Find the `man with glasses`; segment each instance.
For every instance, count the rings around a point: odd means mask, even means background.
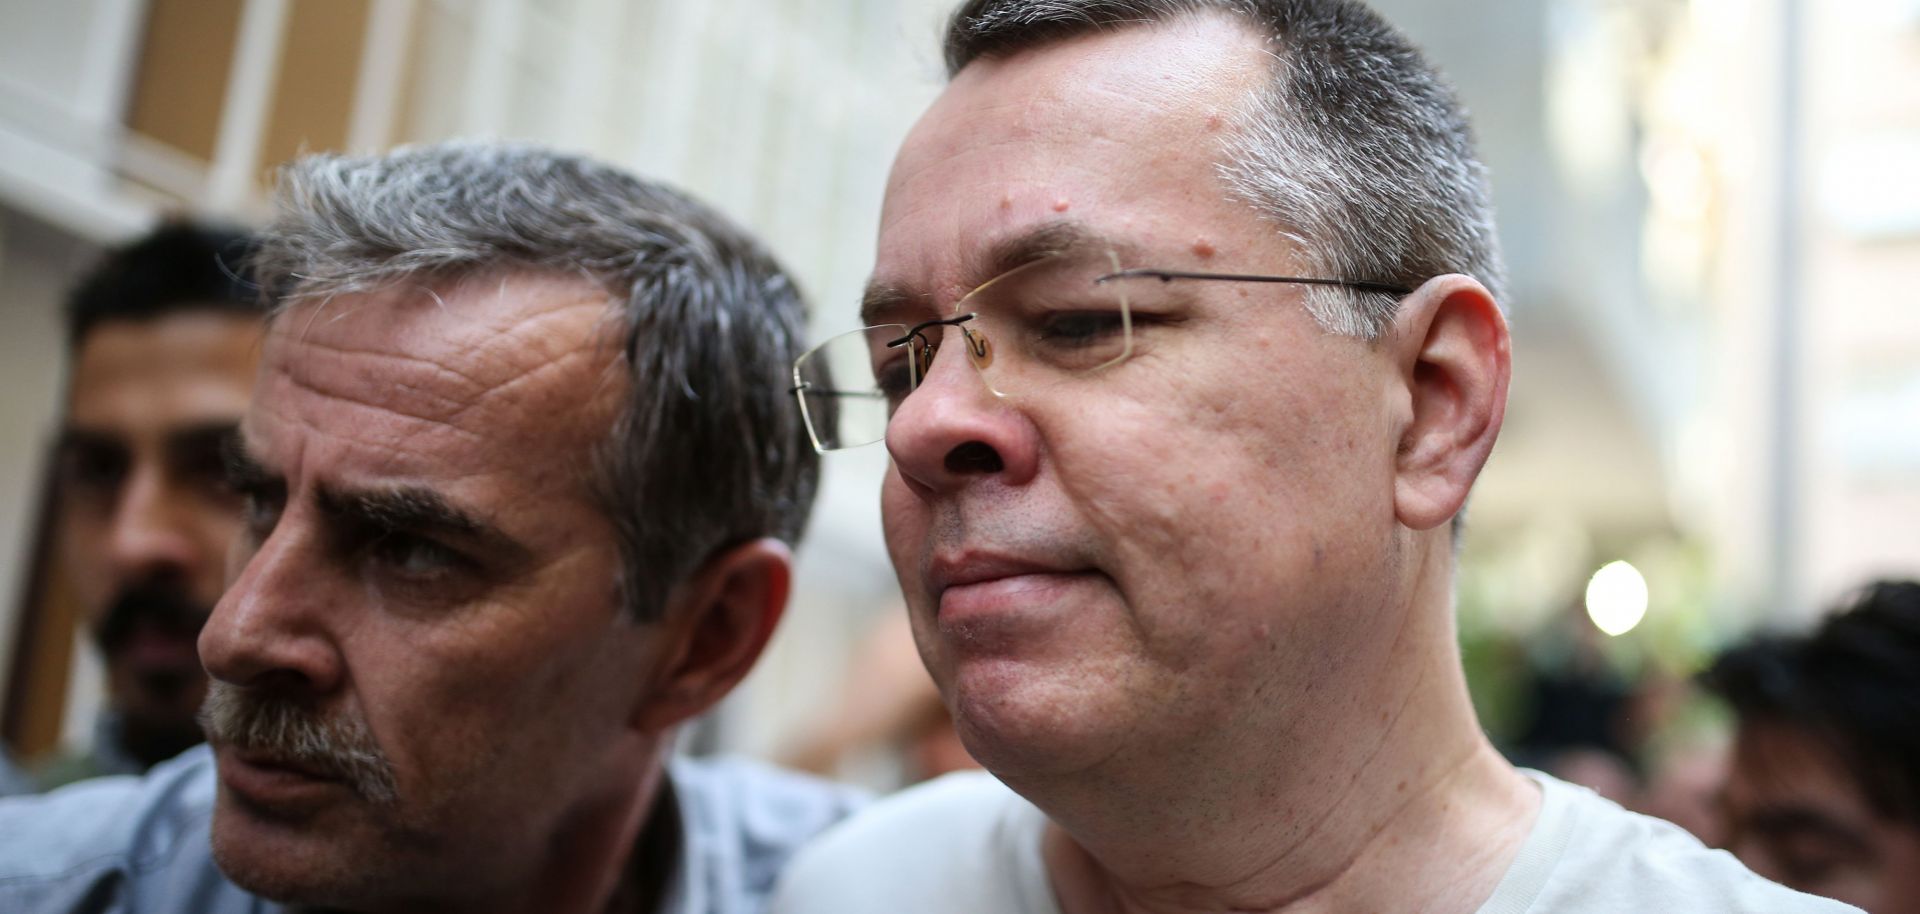
[[[818,465],[782,383],[798,350],[804,311],[796,286],[756,241],[696,200],[589,160],[518,146],[451,144],[367,157],[310,157],[282,173],[278,213],[254,260],[272,312],[259,353],[261,370],[227,467],[242,509],[226,587],[197,642],[211,684],[202,717],[209,743],[137,779],[100,779],[42,796],[0,801],[0,911],[237,914],[280,910],[756,914],[792,848],[850,808],[848,791],[750,764],[669,758],[677,726],[721,699],[751,667],[782,613],[790,582],[790,551],[813,499]]]
[[[1500,429],[1509,375],[1509,344],[1487,188],[1457,103],[1412,46],[1361,5],[1344,0],[972,0],[953,15],[945,51],[953,81],[908,137],[891,173],[863,331],[829,340],[796,364],[794,384],[820,448],[883,440],[894,460],[881,486],[885,534],[922,654],[969,750],[995,777],[955,775],[881,804],[802,854],[776,898],[776,911],[1055,914],[1102,912],[1780,912],[1849,910],[1768,883],[1674,828],[1502,760],[1480,731],[1467,695],[1450,616],[1456,520]]]

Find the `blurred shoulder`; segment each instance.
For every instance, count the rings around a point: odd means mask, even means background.
[[[7,753],[4,746],[0,744],[0,796],[32,792],[33,784],[24,772],[15,764]]]
[[[866,791],[741,757],[698,759],[680,757],[670,761],[667,772],[689,826],[722,823],[757,835],[790,834],[801,841],[843,818],[869,801]]]
[[[776,889],[774,914],[882,912],[1034,911],[1032,877],[1037,875],[1044,891],[1044,872],[1038,851],[1045,815],[984,771],[952,774],[888,797],[826,833],[799,853]],[[1051,900],[1042,896],[1036,901],[1044,911]]]
[[[0,801],[0,910],[45,912],[142,910],[206,912],[255,909],[256,903],[226,881],[212,861],[208,835],[217,786],[212,752],[203,745],[156,767],[144,776],[116,776],[78,782],[44,794],[10,797]]]
[[[122,856],[139,865],[153,855],[166,854],[179,842],[205,835],[216,792],[216,777],[211,751],[203,745],[156,767],[144,776],[113,776],[79,781],[42,794],[15,796],[0,801],[0,861],[8,878],[66,869],[80,862],[108,855]]]
[[[869,797],[864,791],[743,758],[694,759],[677,756],[668,762],[668,776],[680,815],[683,834],[679,903],[669,904],[667,910],[714,911],[761,911],[776,879],[802,844],[865,804]]]

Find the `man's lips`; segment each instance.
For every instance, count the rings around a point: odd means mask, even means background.
[[[1095,572],[1086,568],[1073,568],[994,554],[972,553],[950,558],[937,559],[930,565],[927,582],[937,602],[936,616],[950,623],[964,617],[1005,612],[1052,601],[1065,588]]]
[[[218,771],[221,782],[252,805],[287,810],[310,806],[324,798],[323,794],[346,785],[339,777],[308,764],[292,760],[282,755],[223,746],[218,749]]]
[[[264,770],[280,771],[316,780],[339,780],[336,776],[319,767],[277,754],[248,749],[231,749],[232,757],[246,765]]]

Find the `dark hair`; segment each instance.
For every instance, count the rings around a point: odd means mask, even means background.
[[[590,159],[523,144],[457,141],[366,156],[312,155],[283,168],[276,192],[277,219],[265,232],[255,268],[277,310],[300,301],[418,281],[446,281],[502,268],[590,279],[608,291],[608,318],[618,327],[628,385],[626,399],[599,453],[579,456],[624,551],[621,589],[634,619],[657,620],[672,588],[721,550],[766,535],[797,543],[815,495],[819,463],[789,390],[791,368],[804,340],[805,306],[797,285],[758,241],[720,214],[684,193]]]
[[[198,311],[265,313],[258,288],[245,278],[244,268],[255,239],[237,227],[177,221],[164,223],[150,233],[107,254],[70,294],[67,311],[69,345],[76,350],[93,327],[108,320],[146,321],[176,313]]]
[[[1700,678],[1707,689],[1728,701],[1743,723],[1795,727],[1831,743],[1875,810],[1889,819],[1920,825],[1920,582],[1887,580],[1872,583],[1854,595],[1810,635],[1762,637],[1724,653]]]
[[[1503,301],[1505,274],[1493,221],[1490,191],[1466,118],[1451,90],[1412,44],[1371,10],[1355,0],[966,0],[949,21],[943,53],[951,76],[979,58],[1005,56],[1070,37],[1209,12],[1235,16],[1265,36],[1275,59],[1272,81],[1251,99],[1219,167],[1227,184],[1296,245],[1307,266],[1326,275],[1415,287],[1436,276],[1454,272],[1472,275]],[[1308,309],[1329,330],[1363,338],[1376,338],[1391,324],[1399,296],[1316,286],[1305,293]]]

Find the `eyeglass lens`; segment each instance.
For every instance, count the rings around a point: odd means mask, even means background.
[[[796,361],[794,382],[814,445],[821,450],[849,448],[881,440],[894,411],[940,362],[947,346],[957,346],[995,396],[1014,398],[1043,396],[1052,388],[1125,360],[1132,351],[1132,326],[1124,282],[1097,283],[1096,279],[1121,269],[1111,251],[1046,256],[1002,274],[962,297],[943,318],[916,325],[886,324],[841,334],[823,342]]]

